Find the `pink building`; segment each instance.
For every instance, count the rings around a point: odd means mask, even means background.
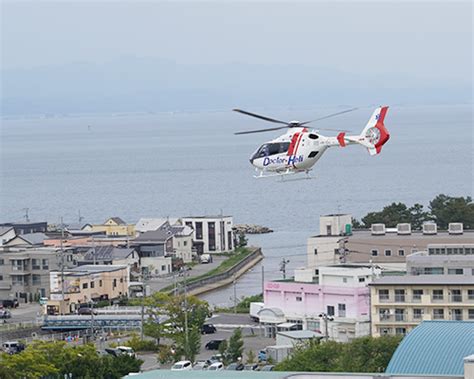
[[[369,290],[367,284],[380,274],[380,270],[366,266],[342,265],[318,268],[319,270],[309,269],[295,270],[295,278],[291,281],[272,281],[265,284],[264,300],[265,306],[259,313],[260,322],[266,325],[268,335],[273,335],[277,330],[279,324],[287,322],[302,324],[302,328],[321,332],[325,335],[326,327],[324,313],[331,320],[327,322],[327,331],[330,338],[340,341],[347,341],[353,338],[370,334],[370,305]]]

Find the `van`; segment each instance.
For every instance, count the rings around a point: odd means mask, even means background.
[[[19,353],[25,349],[25,345],[17,341],[7,341],[2,344],[2,350],[7,353],[10,354],[14,354]]]
[[[11,299],[1,300],[1,305],[6,308],[17,308],[19,305],[19,303],[17,299],[15,298],[16,299]]]

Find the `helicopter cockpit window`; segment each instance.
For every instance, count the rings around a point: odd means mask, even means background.
[[[253,158],[253,159],[260,158],[277,154],[285,153],[288,151],[290,143],[288,142],[283,142],[281,143],[271,143],[262,145],[258,151],[256,153]]]

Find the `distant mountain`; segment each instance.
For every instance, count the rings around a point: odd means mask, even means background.
[[[79,63],[53,67],[52,66],[18,70],[2,70],[2,115],[74,113],[201,110],[264,106],[302,106],[320,104],[368,104],[384,102],[397,103],[462,103],[471,101],[471,83],[451,83],[423,82],[409,75],[376,75],[369,77],[325,67],[311,67],[297,62],[293,65],[261,65],[242,63],[207,65],[187,65],[159,59],[126,57],[121,60],[103,64]]]

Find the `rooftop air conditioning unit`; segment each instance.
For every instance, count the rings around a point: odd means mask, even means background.
[[[426,235],[436,235],[437,233],[437,224],[435,223],[430,222],[428,223],[424,223],[422,227],[423,234]]]
[[[449,234],[456,235],[463,234],[463,224],[461,223],[449,223],[448,230]]]
[[[374,235],[385,235],[386,231],[385,226],[385,224],[372,224],[371,227],[371,234]]]
[[[400,235],[410,235],[411,233],[411,224],[409,223],[399,223],[401,224],[397,224],[397,234]]]

